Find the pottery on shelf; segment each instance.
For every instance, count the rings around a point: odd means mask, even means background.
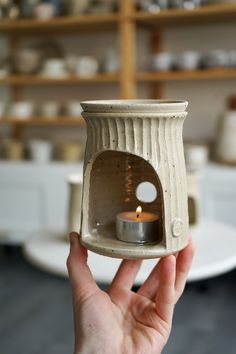
[[[191,142],[188,142],[184,143],[184,149],[185,159],[187,171],[198,171],[205,167],[207,163],[208,159],[208,154],[209,154],[207,145],[202,143]]]
[[[44,61],[41,73],[41,75],[54,78],[63,78],[68,76],[68,72],[66,67],[66,63],[64,59],[58,58],[52,58]]]
[[[161,52],[163,53],[155,54],[151,57],[151,59],[149,64],[149,68],[150,70],[165,71],[170,70],[172,69],[174,57],[173,54],[166,52]]]
[[[66,106],[66,113],[72,118],[79,118],[81,117],[82,109],[81,104],[80,106],[80,101],[69,101]]]
[[[59,102],[57,101],[47,101],[43,103],[40,111],[41,111],[42,116],[48,119],[57,119],[61,112],[61,106]]]
[[[216,145],[216,158],[219,162],[231,165],[236,165],[236,138],[235,140],[236,132],[236,96],[234,96],[229,99],[228,105],[228,109],[220,120]]]
[[[58,152],[57,154],[59,159],[65,162],[80,161],[83,155],[83,151],[80,143],[74,142],[61,142],[58,146],[57,151]]]
[[[186,174],[183,149],[182,134],[183,124],[187,114],[186,109],[188,103],[184,101],[150,100],[108,100],[106,101],[90,101],[81,103],[83,110],[82,114],[87,124],[87,141],[84,165],[84,176],[81,227],[82,242],[88,249],[103,255],[119,258],[156,258],[177,252],[187,246],[189,234]],[[123,212],[135,211],[138,205],[147,213],[154,213],[159,221],[159,229],[155,236],[155,241],[151,243],[140,244],[124,242],[117,239],[116,230],[116,215]],[[137,188],[144,182],[148,182],[153,185],[156,192],[152,201],[146,202],[137,198]]]
[[[9,140],[4,143],[4,155],[7,160],[17,161],[19,160],[23,160],[24,158],[25,147],[21,141],[17,141]]]
[[[54,4],[52,3],[40,3],[36,5],[34,9],[34,15],[37,19],[42,20],[48,20],[52,18],[56,15],[56,8]]]
[[[175,69],[180,70],[195,70],[199,67],[200,63],[200,53],[193,51],[187,51],[175,56],[174,65]]]
[[[39,51],[32,49],[20,49],[14,54],[13,58],[13,62],[14,68],[17,73],[24,74],[30,74],[34,73],[38,71],[41,65],[41,55]]]
[[[91,77],[97,74],[98,70],[98,61],[94,58],[90,56],[82,56],[78,58],[75,67],[75,74],[80,77]]]
[[[15,118],[21,120],[27,120],[33,115],[34,109],[34,104],[30,101],[17,101],[19,102],[15,102],[11,105],[9,114]]]
[[[90,0],[72,0],[70,1],[69,10],[69,14],[72,16],[76,16],[85,13],[88,9]]]
[[[38,140],[30,140],[28,144],[30,155],[31,159],[35,162],[40,163],[47,163],[51,161],[52,157],[53,146],[51,142],[50,141]]]

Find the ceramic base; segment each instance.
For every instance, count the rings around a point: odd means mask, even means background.
[[[150,259],[159,258],[179,251],[187,246],[187,243],[183,245],[180,249],[177,249],[172,252],[168,252],[164,246],[160,244],[130,244],[114,239],[110,239],[105,237],[99,236],[93,236],[89,235],[84,237],[81,241],[84,246],[91,251],[96,253],[102,255],[114,258],[129,259]]]
[[[188,281],[198,281],[223,274],[230,271],[236,267],[236,252],[235,254],[236,245],[235,228],[218,222],[204,220],[193,232],[193,239],[196,249],[196,253],[188,277]],[[69,242],[64,241],[66,233],[49,231],[50,230],[42,230],[34,234],[25,241],[23,249],[25,256],[30,263],[42,270],[58,276],[68,277],[66,265],[66,261],[69,251]],[[113,258],[102,257],[92,252],[88,255],[88,263],[94,278],[97,282],[109,284],[112,280],[120,263],[120,260]],[[138,285],[142,284],[158,261],[149,259],[143,262],[140,270],[136,277],[135,284]],[[222,244],[222,235],[224,235],[224,241]]]

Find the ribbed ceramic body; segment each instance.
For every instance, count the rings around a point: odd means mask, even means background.
[[[81,226],[82,242],[86,247],[95,252],[105,255],[122,258],[153,258],[176,252],[186,246],[188,237],[188,219],[186,173],[185,167],[182,136],[183,123],[186,116],[187,102],[183,101],[130,100],[122,100],[120,101],[99,101],[83,102],[82,106],[84,110],[82,114],[87,124],[87,142],[84,165],[84,177]],[[156,243],[140,245],[128,244],[116,239],[115,223],[116,215],[124,211],[135,210],[140,203],[144,211],[160,214],[160,234],[156,236]],[[144,203],[137,199],[136,194],[137,185],[147,180],[156,187],[157,196],[152,203]]]

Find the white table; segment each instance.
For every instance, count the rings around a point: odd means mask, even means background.
[[[204,220],[192,233],[194,242],[196,247],[196,253],[192,267],[187,281],[194,281],[201,280],[216,276],[227,272],[236,267],[236,229],[227,225],[213,221],[208,221]],[[67,277],[66,261],[69,250],[69,246],[65,236],[61,233],[53,231],[41,231],[36,233],[26,240],[23,247],[25,256],[33,265],[47,272],[60,276]],[[97,282],[109,283],[112,279],[120,262],[120,259],[114,259],[102,256],[89,252],[89,265]],[[136,280],[137,285],[142,283],[158,260],[145,260],[143,263]]]

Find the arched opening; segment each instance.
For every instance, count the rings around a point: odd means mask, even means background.
[[[143,211],[155,213],[159,215],[159,224],[158,233],[155,238],[155,242],[165,245],[165,241],[163,223],[164,219],[163,194],[161,183],[153,167],[145,160],[138,156],[124,152],[110,151],[105,151],[98,155],[93,162],[90,173],[89,194],[88,217],[88,225],[89,233],[97,236],[116,239],[116,227],[115,223],[117,214],[126,211],[135,211],[138,205],[142,206]],[[150,201],[143,201],[138,192],[138,187],[144,182],[149,182],[152,186],[154,193]],[[149,189],[149,194],[149,198],[151,189]],[[143,192],[145,197],[145,191],[141,191]]]

